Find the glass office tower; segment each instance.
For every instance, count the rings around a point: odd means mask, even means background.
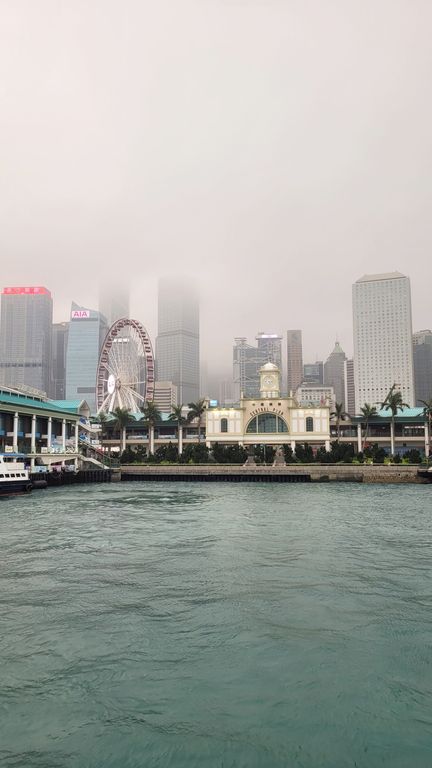
[[[96,412],[96,375],[101,347],[107,332],[107,323],[105,317],[100,313],[94,310],[89,310],[72,303],[69,327],[66,362],[66,400],[86,400],[92,412]]]

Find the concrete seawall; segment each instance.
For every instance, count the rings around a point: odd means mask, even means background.
[[[121,480],[133,480],[210,481],[240,482],[244,481],[261,482],[352,482],[375,483],[428,483],[428,479],[418,476],[418,465],[338,465],[302,464],[281,466],[203,465],[148,465],[122,465],[121,470]]]

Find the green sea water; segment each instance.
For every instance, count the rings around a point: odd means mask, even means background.
[[[2,768],[303,768],[430,768],[432,761],[432,486],[193,484],[159,482],[84,486],[54,489],[0,502],[0,761]]]

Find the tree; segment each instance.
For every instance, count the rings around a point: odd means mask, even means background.
[[[119,433],[119,439],[121,436],[121,451],[123,452],[126,447],[126,427],[129,422],[130,418],[130,410],[127,408],[116,407],[113,413],[115,420],[115,426]]]
[[[177,423],[178,433],[178,455],[181,456],[183,449],[183,425],[187,422],[183,415],[183,405],[178,405],[176,406],[172,406],[172,410],[169,419],[170,421],[174,421]]]
[[[391,414],[390,428],[391,448],[391,455],[393,456],[395,452],[395,418],[399,410],[401,411],[405,408],[409,407],[402,399],[402,395],[400,391],[396,390],[396,384],[393,384],[386,398],[381,406],[382,410],[389,410]]]
[[[365,420],[365,431],[362,446],[362,450],[364,451],[367,440],[369,429],[369,423],[370,419],[377,415],[377,411],[376,407],[366,402],[363,407],[360,409],[363,416]]]
[[[198,420],[198,442],[201,443],[201,425],[202,415],[206,409],[206,402],[203,398],[194,403],[192,402],[188,404],[189,412],[186,420],[190,423],[196,419]]]
[[[330,416],[336,418],[337,435],[337,439],[340,440],[340,422],[344,420],[348,415],[343,408],[343,403],[339,403],[335,402],[335,411],[331,412]]]
[[[432,397],[428,401],[420,400],[420,402],[424,405],[423,414],[428,427],[428,446],[429,450],[428,452],[430,456],[430,448],[432,440]]]
[[[144,423],[148,425],[149,431],[149,453],[153,455],[154,453],[154,430],[156,423],[161,420],[161,414],[154,401],[149,401],[142,407],[140,409],[143,415],[143,419]]]
[[[100,435],[101,441],[102,443],[104,437],[106,428],[109,421],[109,418],[107,413],[101,410],[98,414],[98,421],[100,425]]]

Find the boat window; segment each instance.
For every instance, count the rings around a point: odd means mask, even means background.
[[[15,477],[15,473],[11,473],[10,472],[9,477],[13,477],[14,478]]]
[[[4,478],[4,474],[0,474],[0,479],[3,478]]]

